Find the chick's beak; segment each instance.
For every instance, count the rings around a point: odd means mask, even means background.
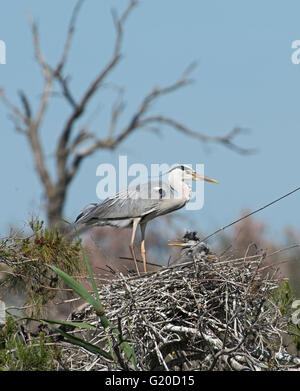
[[[177,243],[168,243],[169,246],[180,246],[182,247],[186,244],[183,242],[179,242]]]

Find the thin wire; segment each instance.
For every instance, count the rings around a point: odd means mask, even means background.
[[[216,231],[204,238],[203,241],[205,241],[218,233],[243,220],[260,211],[283,199],[296,192],[300,190],[300,187],[297,187],[297,188],[284,195],[277,199],[252,212],[236,220],[225,226],[220,228]]]

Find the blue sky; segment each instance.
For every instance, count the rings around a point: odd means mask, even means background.
[[[128,163],[142,163],[150,167],[150,163],[205,163],[205,174],[221,181],[219,185],[207,184],[205,188],[205,203],[203,209],[197,212],[179,211],[175,213],[186,217],[184,228],[199,229],[207,234],[237,218],[242,209],[256,209],[300,185],[299,170],[300,122],[300,66],[292,63],[292,42],[300,38],[300,3],[296,1],[251,1],[181,0],[141,1],[128,20],[125,29],[122,61],[110,76],[109,81],[125,89],[126,108],[119,127],[125,124],[143,96],[156,85],[162,86],[173,82],[192,61],[197,60],[199,65],[193,73],[195,84],[159,100],[152,109],[153,113],[164,113],[186,124],[189,128],[211,135],[223,135],[237,125],[251,130],[234,141],[243,147],[256,148],[259,152],[250,156],[242,156],[219,145],[205,145],[166,127],[161,129],[160,136],[142,131],[131,136],[114,152],[98,152],[84,162],[69,191],[65,212],[67,218],[73,219],[84,204],[96,201],[97,167],[100,163],[118,164],[118,155],[128,155]],[[74,1],[11,0],[2,4],[0,18],[0,39],[6,42],[6,65],[0,65],[0,82],[13,102],[17,102],[19,88],[27,93],[35,108],[38,102],[42,81],[39,69],[34,60],[31,36],[27,20],[28,13],[38,21],[43,51],[46,58],[53,65],[58,59]],[[32,213],[43,216],[43,202],[42,189],[36,176],[26,139],[15,131],[5,108],[0,105],[1,138],[0,149],[1,203],[0,236],[7,234],[9,223],[22,228]],[[121,12],[127,1],[102,1],[90,0],[85,3],[81,11],[66,71],[71,77],[71,85],[76,96],[80,96],[97,71],[107,61],[115,34],[110,11],[112,7]],[[278,239],[285,226],[290,225],[299,230],[299,192],[260,213],[257,217],[266,221],[269,227],[267,234]],[[54,146],[69,108],[58,97],[49,110],[42,129],[43,144],[49,165],[53,165]],[[110,107],[114,95],[110,88],[99,91],[79,125],[88,123],[95,132],[106,132]]]

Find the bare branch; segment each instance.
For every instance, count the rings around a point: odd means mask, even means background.
[[[77,105],[76,101],[71,92],[68,83],[68,79],[67,77],[63,77],[60,72],[56,72],[56,80],[58,80],[61,85],[62,89],[63,95],[70,104],[74,110],[77,110],[78,105]]]
[[[93,144],[78,152],[75,155],[69,169],[68,170],[65,174],[65,177],[66,183],[70,183],[70,182],[73,178],[77,172],[81,163],[82,163],[83,159],[91,155],[97,150],[101,148],[106,149],[112,149],[113,147],[113,142],[110,138],[103,140],[96,140]]]
[[[72,143],[68,151],[70,153],[74,153],[77,147],[83,142],[89,139],[94,139],[95,137],[95,136],[87,131],[83,128],[84,129],[81,129],[77,136]]]
[[[28,18],[28,22],[30,26],[31,29],[33,42],[35,57],[41,68],[43,72],[44,78],[48,78],[50,73],[50,69],[49,66],[45,60],[41,50],[39,36],[38,29],[37,25],[32,18],[32,17],[29,13]]]
[[[33,124],[28,132],[29,141],[34,158],[35,166],[41,180],[44,186],[48,197],[53,193],[53,185],[48,171],[46,167],[46,162],[45,158],[39,138],[37,129]]]
[[[77,104],[70,90],[68,83],[68,78],[62,75],[62,71],[67,61],[67,57],[69,53],[70,48],[72,39],[74,34],[77,18],[81,7],[85,0],[79,0],[73,10],[68,30],[65,41],[64,47],[62,53],[61,58],[56,67],[52,72],[54,77],[60,84],[62,88],[63,94],[66,99],[71,105],[74,110],[78,109],[77,108]]]
[[[65,42],[61,58],[54,72],[56,74],[54,75],[60,74],[66,62],[74,32],[77,18],[79,12],[81,7],[85,0],[78,0],[78,1],[73,10]]]
[[[124,89],[123,88],[119,88],[118,94],[116,100],[113,105],[112,108],[110,126],[108,138],[112,139],[115,133],[117,122],[119,118],[122,111],[123,111],[124,107],[123,99],[122,98],[124,93]]]
[[[23,128],[20,128],[19,123],[21,122],[26,123],[26,118],[24,115],[17,106],[14,105],[8,98],[5,92],[5,89],[1,87],[0,88],[0,98],[2,102],[8,109],[12,114],[12,119],[17,126],[16,127],[17,130],[22,131],[22,133],[25,133],[25,130],[20,130]]]
[[[18,93],[22,103],[24,109],[26,122],[27,126],[29,124],[31,119],[32,113],[30,105],[27,97],[24,92],[20,90]]]
[[[34,126],[33,126],[28,130],[37,133],[38,134],[41,123],[47,110],[52,91],[53,79],[52,77],[45,77],[44,87],[43,92],[41,98],[40,105],[34,122]]]
[[[38,133],[40,125],[46,111],[51,92],[51,88],[53,80],[51,76],[50,69],[43,56],[40,47],[37,25],[30,18],[30,23],[33,36],[33,40],[36,58],[42,69],[45,82],[44,90],[42,94],[40,106],[37,114],[35,118],[32,118],[32,111],[28,99],[23,91],[19,91],[19,95],[24,109],[24,115],[20,109],[9,101],[3,88],[0,89],[0,97],[2,101],[8,108],[12,115],[16,130],[17,130],[28,136],[29,143],[31,147],[34,159],[36,169],[48,195],[51,194],[53,190],[53,185],[46,167],[45,157],[44,156]],[[20,126],[20,122],[24,124],[26,128]]]
[[[39,108],[34,122],[34,126],[30,127],[29,131],[34,132],[37,134],[42,120],[45,114],[51,94],[54,77],[51,68],[44,58],[40,46],[40,42],[38,28],[36,23],[32,19],[29,14],[29,23],[31,28],[34,47],[35,56],[42,70],[44,78],[44,87],[41,99],[40,107]]]
[[[137,111],[126,128],[117,136],[113,142],[113,147],[115,147],[127,137],[131,133],[136,129],[142,127],[143,121],[142,117],[150,108],[151,103],[158,99],[162,96],[173,92],[176,90],[181,88],[191,83],[192,81],[182,76],[178,81],[168,86],[161,88],[156,88],[151,91],[148,95],[146,95]]]
[[[123,27],[129,15],[133,8],[137,5],[137,1],[133,0],[131,0],[129,5],[128,6],[125,10],[120,19],[118,19],[117,14],[115,10],[112,10],[112,13],[113,19],[117,33],[117,37],[115,42],[114,55],[115,56],[117,56],[120,51],[121,46],[121,42],[123,35]]]
[[[91,83],[90,85],[83,95],[81,99],[77,105],[75,109],[67,121],[59,140],[56,156],[57,156],[57,166],[58,176],[59,180],[64,180],[66,172],[66,163],[68,158],[67,153],[67,146],[73,126],[77,119],[81,116],[85,109],[87,104],[105,78],[118,62],[120,58],[120,47],[123,34],[123,26],[130,12],[136,4],[136,2],[132,0],[126,9],[121,17],[115,24],[117,23],[117,35],[114,48],[113,54],[110,60],[104,68]]]
[[[151,116],[140,121],[139,125],[142,127],[150,123],[159,123],[168,125],[177,130],[187,135],[200,140],[202,142],[217,143],[222,144],[228,148],[232,149],[241,154],[249,154],[257,152],[253,149],[245,148],[238,146],[232,141],[235,136],[243,132],[245,130],[242,128],[235,128],[227,134],[223,136],[209,136],[205,134],[198,132],[192,130],[187,127],[181,123],[171,118],[164,116]]]
[[[53,190],[53,186],[48,171],[47,171],[45,159],[39,137],[39,128],[47,107],[51,92],[52,80],[50,69],[43,56],[40,48],[39,37],[37,26],[30,17],[30,24],[32,32],[35,56],[42,69],[42,71],[45,81],[44,92],[43,90],[40,106],[36,118],[33,118],[32,111],[27,97],[23,91],[19,91],[19,94],[24,111],[24,113],[16,106],[9,101],[3,88],[0,89],[0,97],[2,101],[10,111],[15,125],[15,129],[27,136],[32,150],[36,169],[48,195],[51,194]],[[24,124],[25,127],[21,126],[20,123]]]

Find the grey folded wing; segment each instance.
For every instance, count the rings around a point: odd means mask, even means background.
[[[98,221],[113,220],[124,220],[142,217],[161,209],[160,205],[163,200],[166,201],[167,193],[171,189],[165,184],[153,182],[149,182],[135,187],[126,189],[98,204],[89,204],[84,208],[77,218],[75,222],[79,224],[94,224]]]

